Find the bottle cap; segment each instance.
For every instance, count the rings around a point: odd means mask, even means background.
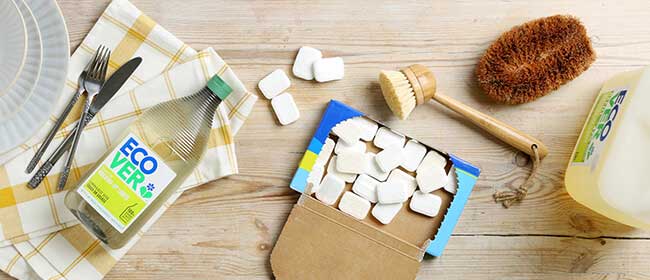
[[[232,88],[225,83],[219,76],[215,74],[207,83],[207,86],[212,93],[213,93],[222,100],[225,100],[229,95],[232,91]]]

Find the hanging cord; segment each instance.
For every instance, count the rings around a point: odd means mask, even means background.
[[[517,188],[513,190],[500,192],[495,192],[493,196],[495,200],[495,202],[500,203],[506,208],[509,208],[514,203],[522,201],[526,196],[528,192],[529,185],[533,180],[538,170],[540,162],[538,151],[538,147],[534,144],[531,148],[534,154],[533,165],[530,173],[527,179]]]

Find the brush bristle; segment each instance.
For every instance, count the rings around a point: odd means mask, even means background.
[[[401,71],[381,71],[379,77],[379,81],[382,92],[386,102],[393,113],[401,119],[403,120],[407,118],[416,106],[416,98],[412,87],[406,76]]]
[[[557,15],[531,21],[513,28],[499,37],[487,50],[477,65],[476,72],[479,84],[487,96],[501,103],[516,104],[528,102],[547,94],[575,78],[588,68],[595,59],[595,54],[584,27],[576,17]]]

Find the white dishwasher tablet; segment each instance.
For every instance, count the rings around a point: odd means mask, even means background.
[[[379,167],[385,172],[389,172],[400,165],[403,159],[402,154],[402,147],[397,145],[393,145],[381,151],[376,155],[375,159]]]
[[[295,59],[292,70],[294,76],[301,78],[305,80],[313,80],[314,77],[313,72],[313,63],[318,60],[322,58],[322,52],[314,48],[306,46],[302,46],[299,50]]]
[[[336,165],[337,171],[345,173],[350,173],[359,174],[363,173],[366,169],[367,164],[366,160],[365,152],[351,151],[345,151],[347,152],[340,153],[337,157],[337,161]]]
[[[436,166],[435,165],[429,168],[422,168],[422,170],[418,169],[416,176],[416,180],[418,184],[419,189],[423,192],[428,193],[444,187],[448,183],[449,179],[445,171],[442,167]]]
[[[333,156],[330,161],[327,170],[327,174],[332,174],[336,176],[349,183],[354,182],[357,176],[357,174],[351,173],[346,173],[338,171],[337,164],[337,156]]]
[[[369,152],[367,154],[366,152],[367,169],[365,173],[376,179],[380,181],[386,181],[389,175],[389,172],[386,172],[381,169],[378,165],[375,159],[376,155],[375,153]]]
[[[326,166],[325,165],[329,159],[334,149],[336,142],[330,138],[327,138],[321,149],[320,153],[318,155],[316,160],[315,165],[324,166]]]
[[[358,195],[373,203],[377,203],[377,195],[376,191],[377,187],[380,182],[369,176],[365,174],[362,174],[357,177],[352,187],[352,191]]]
[[[344,77],[344,63],[342,58],[338,57],[331,58],[326,58],[317,60],[313,64],[313,70],[316,81],[321,82],[326,82],[330,81],[339,80]]]
[[[377,194],[378,202],[383,204],[400,203],[406,201],[409,197],[407,188],[405,183],[400,181],[387,181],[379,184],[377,188]]]
[[[399,169],[393,169],[395,170],[391,171],[387,181],[391,182],[394,181],[400,181],[404,183],[406,185],[408,193],[408,196],[411,197],[416,190],[417,188],[417,182],[415,178],[407,173]]]
[[[413,195],[409,205],[410,209],[418,213],[431,217],[435,217],[439,212],[442,201],[440,197],[434,194],[419,192],[421,191],[416,191]]]
[[[422,168],[422,170],[429,168],[436,167],[440,167],[444,168],[445,167],[447,162],[445,158],[441,155],[435,151],[429,151],[421,162],[417,169],[418,174]]]
[[[327,174],[321,183],[321,185],[316,192],[315,195],[317,199],[328,205],[333,205],[337,200],[343,191],[345,187],[345,182],[340,178],[332,174]]]
[[[357,141],[353,144],[348,144],[347,142],[339,140],[336,144],[334,152],[338,155],[339,154],[349,152],[365,152],[367,147],[365,142],[359,141]]]
[[[425,156],[427,151],[426,147],[418,142],[413,140],[409,140],[404,147],[402,151],[403,153],[403,158],[401,164],[402,167],[407,170],[412,172],[415,171]]]
[[[273,98],[271,101],[272,106],[279,122],[283,125],[287,125],[292,123],[299,119],[300,113],[296,104],[292,96],[287,92],[284,93]]]
[[[398,213],[401,209],[404,203],[386,204],[381,204],[379,203],[374,206],[371,213],[377,220],[383,224],[389,224]]]
[[[405,142],[405,136],[399,134],[385,127],[378,128],[378,130],[373,142],[377,147],[384,149],[394,145],[399,145],[397,146],[403,147]]]
[[[333,133],[348,144],[353,144],[359,141],[361,136],[361,132],[353,120],[347,120],[338,124],[332,128],[332,133]]]
[[[372,141],[374,138],[378,129],[378,125],[376,122],[365,117],[359,116],[361,117],[356,117],[352,119],[356,126],[359,130],[360,134],[360,138],[365,141]]]
[[[288,89],[292,85],[288,77],[282,69],[276,69],[264,78],[258,83],[258,87],[263,94],[267,99],[271,99],[276,96]]]
[[[338,206],[340,210],[348,214],[357,219],[361,220],[366,218],[372,204],[367,200],[351,192],[347,191],[343,194]]]

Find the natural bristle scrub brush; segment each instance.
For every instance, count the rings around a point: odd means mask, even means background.
[[[529,177],[519,188],[513,191],[495,194],[495,200],[508,207],[513,203],[521,200],[527,194],[527,186],[535,175],[540,160],[547,155],[548,150],[542,142],[502,122],[445,95],[436,92],[436,82],[433,73],[423,65],[415,64],[398,71],[382,71],[378,77],[383,95],[390,109],[401,119],[406,119],[416,106],[423,104],[432,99],[463,116],[468,120],[489,133],[530,156],[533,160],[533,167]]]
[[[504,123],[455,100],[445,95],[436,92],[436,83],[435,78],[432,72],[424,66],[419,64],[415,64],[398,71],[381,71],[379,78],[381,89],[384,97],[390,109],[401,119],[406,119],[416,106],[426,103],[430,98],[458,113],[476,125],[503,141],[511,145],[529,155],[534,156],[536,152],[541,159],[546,156],[548,151],[545,145],[540,141]]]
[[[575,78],[589,67],[596,57],[585,28],[577,18],[570,16],[556,15],[534,20],[515,27],[504,33],[485,51],[476,68],[476,73],[479,85],[487,96],[500,103],[511,104],[518,104],[531,101],[547,94]]]

